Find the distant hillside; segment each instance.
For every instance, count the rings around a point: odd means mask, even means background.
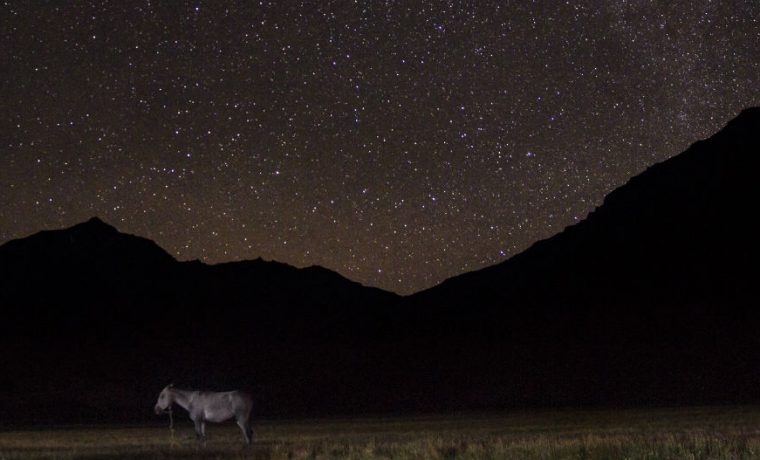
[[[608,195],[603,204],[582,221],[549,239],[538,242],[522,253],[500,264],[452,278],[438,286],[413,296],[420,301],[443,301],[450,306],[454,304],[518,308],[531,304],[572,301],[600,303],[610,307],[621,304],[689,302],[703,303],[729,300],[746,295],[752,267],[758,254],[758,225],[753,216],[760,190],[756,177],[760,163],[760,108],[746,110],[711,139],[695,143],[686,152],[651,167]]]
[[[581,401],[627,402],[678,402],[758,398],[760,374],[760,312],[756,285],[760,227],[754,214],[760,198],[760,186],[757,179],[760,163],[760,108],[747,109],[714,136],[691,146],[686,152],[651,167],[608,195],[603,204],[579,223],[500,264],[449,279],[438,286],[415,295],[410,299],[422,316],[436,317],[432,330],[458,330],[460,334],[483,339],[488,343],[484,367],[523,368],[526,377],[517,383],[525,391],[547,401],[563,404]],[[507,377],[504,385],[516,384]]]

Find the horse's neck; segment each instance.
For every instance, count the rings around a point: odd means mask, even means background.
[[[190,401],[190,397],[191,391],[172,389],[172,393],[174,396],[174,402],[187,411],[189,406]]]

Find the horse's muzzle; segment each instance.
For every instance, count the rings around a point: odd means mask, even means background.
[[[160,415],[164,412],[157,404],[154,409],[156,414],[156,415]]]

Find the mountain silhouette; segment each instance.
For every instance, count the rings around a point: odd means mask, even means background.
[[[615,299],[623,294],[636,302],[655,293],[668,303],[688,300],[703,303],[745,293],[751,265],[755,263],[757,252],[757,225],[751,210],[756,206],[758,195],[756,176],[760,162],[760,109],[752,108],[744,111],[715,136],[692,145],[686,152],[651,167],[608,195],[602,204],[584,220],[549,239],[538,242],[527,250],[500,264],[450,279],[438,286],[416,295],[417,299],[447,299],[446,304],[458,303],[453,298],[483,306],[485,302],[510,307],[575,297],[579,300],[624,303],[626,299]],[[601,298],[602,293],[612,298]]]
[[[103,406],[119,408],[109,417],[128,420],[145,418],[144,405],[130,403],[173,380],[204,387],[236,384],[241,387],[253,382],[258,393],[279,392],[287,375],[288,387],[300,392],[298,368],[322,378],[319,366],[325,359],[333,368],[341,362],[340,353],[349,346],[353,336],[378,337],[380,322],[367,320],[382,318],[399,297],[395,294],[361,285],[323,267],[296,268],[282,263],[257,260],[210,265],[196,261],[179,262],[150,240],[122,233],[96,217],[70,228],[43,232],[0,245],[0,303],[3,319],[0,323],[0,361],[5,371],[0,380],[0,409],[38,420],[98,420]],[[311,411],[310,393],[290,398],[296,410]],[[107,386],[113,390],[104,401],[88,401],[85,396]],[[60,398],[60,385],[78,390]],[[348,380],[349,367],[334,376]],[[314,381],[302,376],[305,386]]]
[[[396,295],[374,288],[367,288],[332,271],[316,266],[300,269],[281,263],[258,260],[209,265],[197,261],[179,262],[152,241],[141,237],[122,233],[95,217],[66,229],[40,232],[26,238],[10,241],[0,247],[0,268],[4,284],[1,295],[5,305],[21,306],[42,305],[48,308],[57,303],[80,309],[82,299],[107,300],[110,305],[123,304],[132,309],[176,308],[186,309],[202,302],[204,298],[240,307],[260,307],[263,302],[297,308],[307,306],[356,304],[373,305],[395,299]],[[147,302],[141,306],[136,301]]]
[[[506,376],[520,368],[526,369],[526,379],[505,379],[504,385],[517,387],[555,404],[571,404],[578,401],[670,403],[758,398],[757,382],[760,377],[760,342],[755,332],[760,324],[753,267],[757,264],[759,227],[753,215],[760,197],[756,177],[760,164],[760,108],[746,109],[715,136],[694,144],[681,154],[653,166],[608,195],[601,206],[577,224],[498,265],[458,276],[410,298],[422,315],[437,315],[436,330],[449,329],[484,340],[485,368],[499,362]]]
[[[500,264],[456,277],[407,298],[361,285],[321,267],[298,268],[262,259],[213,265],[177,261],[152,241],[123,233],[96,218],[67,229],[41,232],[0,246],[0,405],[0,411],[20,422],[144,420],[149,417],[157,391],[169,382],[205,388],[244,388],[256,395],[256,413],[265,416],[579,405],[680,404],[760,401],[760,323],[753,269],[758,260],[757,175],[760,150],[760,108],[747,109],[711,138],[695,143],[683,153],[651,167],[608,195],[589,217]]]

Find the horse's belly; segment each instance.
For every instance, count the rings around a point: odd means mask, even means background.
[[[204,411],[204,419],[208,421],[217,423],[225,421],[231,418],[233,414],[227,411]]]

